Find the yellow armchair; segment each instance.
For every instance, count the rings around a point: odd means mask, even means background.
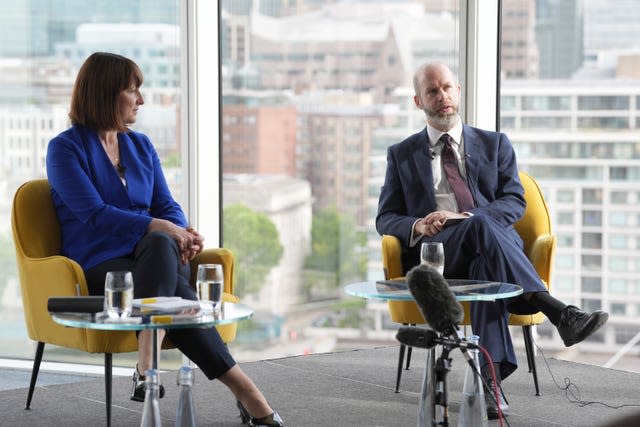
[[[515,224],[515,228],[523,240],[525,253],[549,290],[556,243],[556,236],[552,234],[550,214],[542,192],[538,184],[530,175],[521,171],[519,175],[523,186],[527,205],[523,217]],[[537,373],[534,355],[534,349],[531,326],[543,323],[545,315],[539,312],[531,315],[521,315],[511,314],[509,318],[509,324],[515,326],[522,326],[525,348],[529,370],[532,374],[536,395],[540,395]],[[399,278],[404,276],[401,260],[401,247],[400,242],[395,236],[385,235],[382,238],[382,257],[385,279]],[[415,302],[411,301],[388,301],[388,309],[392,321],[406,325],[425,324],[426,322]],[[400,345],[395,392],[399,391],[403,363],[405,359],[405,345]],[[470,315],[470,303],[462,303],[465,313],[462,324],[469,324]],[[405,369],[409,369],[411,354],[411,346],[407,350]]]
[[[104,353],[107,423],[110,423],[112,364],[112,353],[137,352],[137,340],[134,332],[114,331],[104,331],[64,327],[54,322],[48,312],[47,303],[50,296],[66,296],[89,295],[83,270],[77,262],[60,255],[61,236],[60,228],[50,194],[50,186],[46,179],[27,181],[15,193],[12,210],[12,226],[25,320],[29,337],[38,343],[34,360],[30,385],[27,398],[26,409],[30,406],[44,349],[45,343],[92,353]],[[238,298],[233,293],[234,256],[230,250],[222,249],[206,249],[191,261],[191,285],[195,287],[195,272],[199,263],[223,263],[225,278],[224,301],[238,302]],[[217,327],[225,343],[236,339],[236,323]],[[172,348],[170,341],[166,339],[162,347]]]

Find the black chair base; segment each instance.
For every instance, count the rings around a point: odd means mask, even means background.
[[[32,370],[32,372],[25,410],[29,410],[33,395],[36,383],[43,354],[45,343],[43,342],[38,342]]]
[[[398,364],[396,382],[395,393],[398,393],[400,385],[402,372],[402,366],[404,362],[405,358],[405,349],[408,347],[407,352],[406,365],[406,370],[409,370],[412,352],[412,348],[404,345],[405,344],[400,344]],[[411,324],[403,323],[404,326],[415,326],[415,324]]]
[[[531,325],[526,325],[522,327],[528,366],[529,370],[533,377],[536,396],[540,396],[540,392],[535,359],[534,345],[533,340],[531,329]]]
[[[107,426],[111,427],[111,414],[112,392],[112,353],[105,353],[105,361],[104,365],[105,369],[104,373],[105,379],[105,388],[106,408]],[[38,342],[34,359],[30,383],[25,410],[30,410],[31,403],[43,355],[45,344],[44,342]]]

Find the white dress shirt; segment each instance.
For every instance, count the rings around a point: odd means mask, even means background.
[[[445,132],[452,138],[452,147],[457,160],[460,173],[463,179],[466,179],[466,169],[464,159],[464,143],[462,135],[463,126],[461,120],[458,120],[457,124],[446,132],[440,131],[428,125],[427,126],[427,135],[428,139],[425,143],[429,144],[429,151],[431,159],[431,163],[437,210],[445,210],[454,212],[458,212],[458,206],[453,191],[450,186],[445,174],[441,159],[441,153],[443,146],[443,142],[438,141]],[[412,224],[412,235],[410,247],[414,247],[423,235],[415,235],[413,231],[417,221]]]

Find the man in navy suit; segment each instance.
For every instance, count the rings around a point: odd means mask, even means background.
[[[601,311],[586,313],[574,306],[569,306],[551,296],[524,253],[522,240],[512,225],[523,216],[525,208],[524,190],[519,180],[515,153],[507,136],[503,133],[486,131],[463,124],[458,113],[461,88],[450,69],[443,63],[428,63],[419,67],[414,76],[415,105],[426,113],[427,125],[425,129],[388,148],[386,177],[380,194],[376,226],[378,233],[393,235],[400,239],[403,249],[403,265],[405,272],[419,263],[419,249],[422,242],[433,241],[443,242],[445,254],[444,276],[448,278],[486,280],[514,283],[523,287],[523,296],[505,302],[473,303],[471,307],[472,332],[480,336],[480,345],[488,349],[494,365],[498,384],[516,369],[517,363],[508,327],[508,312],[523,314],[542,311],[557,328],[566,346],[580,342],[600,328],[608,318],[608,314]],[[498,409],[492,399],[486,399],[489,418],[497,417]],[[445,227],[444,222],[450,218],[465,218],[456,225]],[[509,410],[501,390],[499,400],[503,414]],[[490,366],[485,360],[482,373],[490,380]]]

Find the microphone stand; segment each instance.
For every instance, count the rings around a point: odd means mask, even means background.
[[[487,383],[476,367],[467,351],[467,344],[458,327],[454,326],[449,330],[439,333],[434,341],[436,345],[441,345],[442,349],[439,357],[435,360],[435,345],[428,349],[419,405],[417,425],[423,427],[449,426],[447,374],[451,371],[451,361],[450,352],[458,347],[467,361],[487,389]],[[493,392],[489,390],[492,400],[498,404]]]
[[[447,374],[450,372],[452,359],[449,354],[453,348],[460,347],[456,344],[442,340],[442,350],[440,355],[435,361],[435,346],[428,350],[427,358],[418,413],[418,426],[422,427],[433,426],[449,427]],[[438,338],[442,338],[447,335],[439,333]]]

